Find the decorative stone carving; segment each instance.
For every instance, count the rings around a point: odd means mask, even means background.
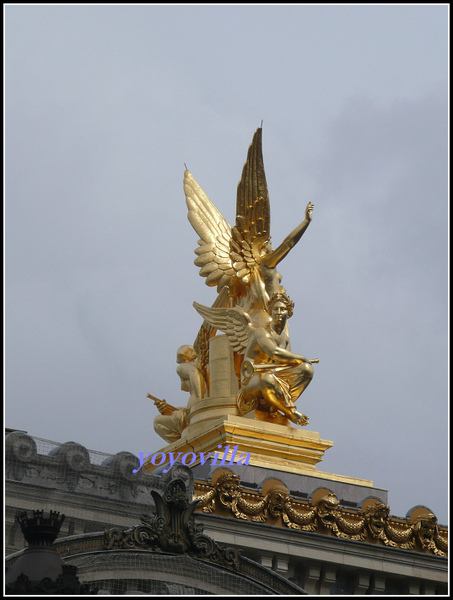
[[[137,470],[140,466],[140,462],[137,456],[129,452],[122,451],[104,461],[101,465],[109,468],[109,472],[111,476],[108,487],[109,493],[114,494],[118,493],[122,499],[127,499],[130,493],[135,498],[138,493],[138,486],[141,481],[143,476],[141,471]]]
[[[56,455],[60,462],[65,466],[77,473],[81,472],[88,469],[90,465],[90,457],[87,449],[80,444],[71,441],[63,444],[56,449],[49,453],[49,456]]]
[[[137,456],[129,452],[122,451],[107,459],[102,464],[103,466],[107,466],[111,468],[116,476],[128,482],[137,481],[141,475],[141,471],[137,471],[140,466],[140,462]],[[136,472],[132,473],[134,469]]]
[[[12,479],[19,481],[26,475],[27,469],[27,463],[35,459],[37,455],[37,448],[36,443],[32,437],[21,431],[13,431],[7,435],[5,439],[6,477]]]
[[[194,557],[211,561],[233,569],[238,568],[238,553],[230,548],[222,548],[212,539],[203,533],[203,525],[195,523],[193,513],[199,500],[189,502],[186,485],[183,480],[178,478],[170,481],[162,495],[155,491],[151,491],[156,507],[155,514],[141,516],[141,525],[129,529],[113,528],[105,531],[104,542],[105,549],[143,549],[181,554],[186,553]]]
[[[31,461],[37,454],[37,448],[36,443],[32,437],[25,433],[20,431],[13,431],[6,436],[5,441],[5,452],[7,458],[13,456],[18,460],[25,463]]]
[[[49,456],[55,456],[60,464],[60,475],[58,479],[60,483],[66,483],[70,491],[74,491],[78,485],[80,480],[80,474],[85,471],[89,470],[90,466],[90,457],[87,449],[80,444],[71,441],[63,444],[49,453]]]
[[[167,473],[165,473],[159,478],[156,477],[156,483],[161,483],[163,490],[168,484],[168,483],[175,479],[181,479],[184,483],[189,498],[193,499],[194,483],[194,476],[192,470],[188,467],[182,464],[176,463],[170,469]],[[157,485],[154,487],[157,488]]]

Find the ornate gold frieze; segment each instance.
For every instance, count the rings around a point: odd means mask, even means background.
[[[292,498],[287,488],[277,480],[265,481],[262,492],[247,490],[241,487],[239,477],[229,472],[221,472],[213,483],[195,482],[194,496],[197,501],[197,510],[203,512],[323,534],[336,536],[341,538],[385,545],[392,547],[430,553],[440,556],[448,556],[448,528],[437,525],[437,517],[426,509],[414,511],[410,519],[401,519],[390,516],[389,506],[375,499],[369,499],[364,502],[361,509],[354,510],[341,507],[339,499],[330,490],[318,490],[311,501],[305,501]]]

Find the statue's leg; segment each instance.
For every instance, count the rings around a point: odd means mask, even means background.
[[[288,405],[275,377],[271,374],[263,374],[260,379],[260,390],[262,396],[272,408],[282,413],[293,422],[304,424],[308,423],[308,418],[296,411],[294,406]]]
[[[291,397],[294,403],[307,387],[313,378],[314,370],[310,363],[302,363],[290,369],[292,371],[287,375],[284,376],[290,385],[291,393]]]
[[[157,415],[154,420],[154,429],[158,435],[168,442],[171,443],[180,439],[181,437],[181,424],[180,411],[176,411],[168,415]]]
[[[304,425],[308,424],[308,417],[296,411],[293,403],[288,401],[288,407],[284,396],[276,378],[273,374],[269,373],[263,374],[255,374],[250,380],[242,389],[242,393],[246,399],[261,398],[267,403],[271,410],[278,411],[295,424]]]
[[[285,406],[283,402],[279,400],[277,396],[273,390],[264,388],[262,391],[262,396],[270,406],[281,412],[287,417],[293,421],[293,413],[290,409]]]

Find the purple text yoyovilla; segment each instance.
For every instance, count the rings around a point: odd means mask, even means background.
[[[227,462],[228,454],[230,450],[230,446],[226,445],[224,449],[220,444],[218,448],[223,451],[223,454],[216,452],[202,452],[196,453],[192,452],[188,452],[184,454],[181,452],[177,453],[169,452],[168,454],[164,452],[158,452],[154,454],[148,453],[145,457],[145,453],[138,453],[140,465],[137,469],[133,469],[131,473],[137,473],[145,463],[149,463],[157,467],[169,463],[168,467],[161,472],[167,473],[177,461],[188,467],[198,461],[202,466],[211,458],[211,465],[233,465],[235,461],[239,465],[248,465],[250,460],[250,453],[246,453],[238,454],[238,445],[233,447],[229,461]]]

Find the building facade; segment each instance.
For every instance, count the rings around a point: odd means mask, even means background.
[[[13,565],[20,555],[24,542],[15,516],[18,510],[57,510],[67,516],[55,544],[64,561],[78,566],[80,582],[88,583],[108,572],[111,581],[122,581],[115,593],[131,593],[141,587],[140,593],[190,593],[197,588],[193,568],[191,578],[174,582],[169,579],[170,557],[160,583],[144,584],[147,574],[164,560],[163,555],[150,554],[146,547],[122,548],[105,547],[105,531],[125,532],[143,524],[143,515],[151,515],[156,508],[153,493],[163,494],[171,478],[183,478],[189,496],[197,501],[194,514],[196,523],[203,526],[205,533],[223,548],[232,548],[244,557],[243,576],[250,593],[298,593],[344,595],[364,594],[417,595],[448,594],[448,531],[425,506],[414,507],[403,519],[390,516],[386,490],[372,487],[369,482],[331,476],[317,472],[303,474],[262,466],[197,464],[191,467],[176,464],[165,474],[163,465],[153,473],[141,468],[138,457],[126,451],[113,455],[89,450],[74,442],[59,443],[39,438],[17,430],[7,430],[5,441],[6,471],[5,501],[7,566]],[[200,565],[200,580],[209,581],[208,565]],[[144,575],[130,584],[139,563]],[[219,593],[221,587],[205,589],[203,593]],[[121,578],[113,576],[119,569],[123,573]],[[95,557],[98,570],[92,571]],[[285,580],[289,587],[283,591]]]

